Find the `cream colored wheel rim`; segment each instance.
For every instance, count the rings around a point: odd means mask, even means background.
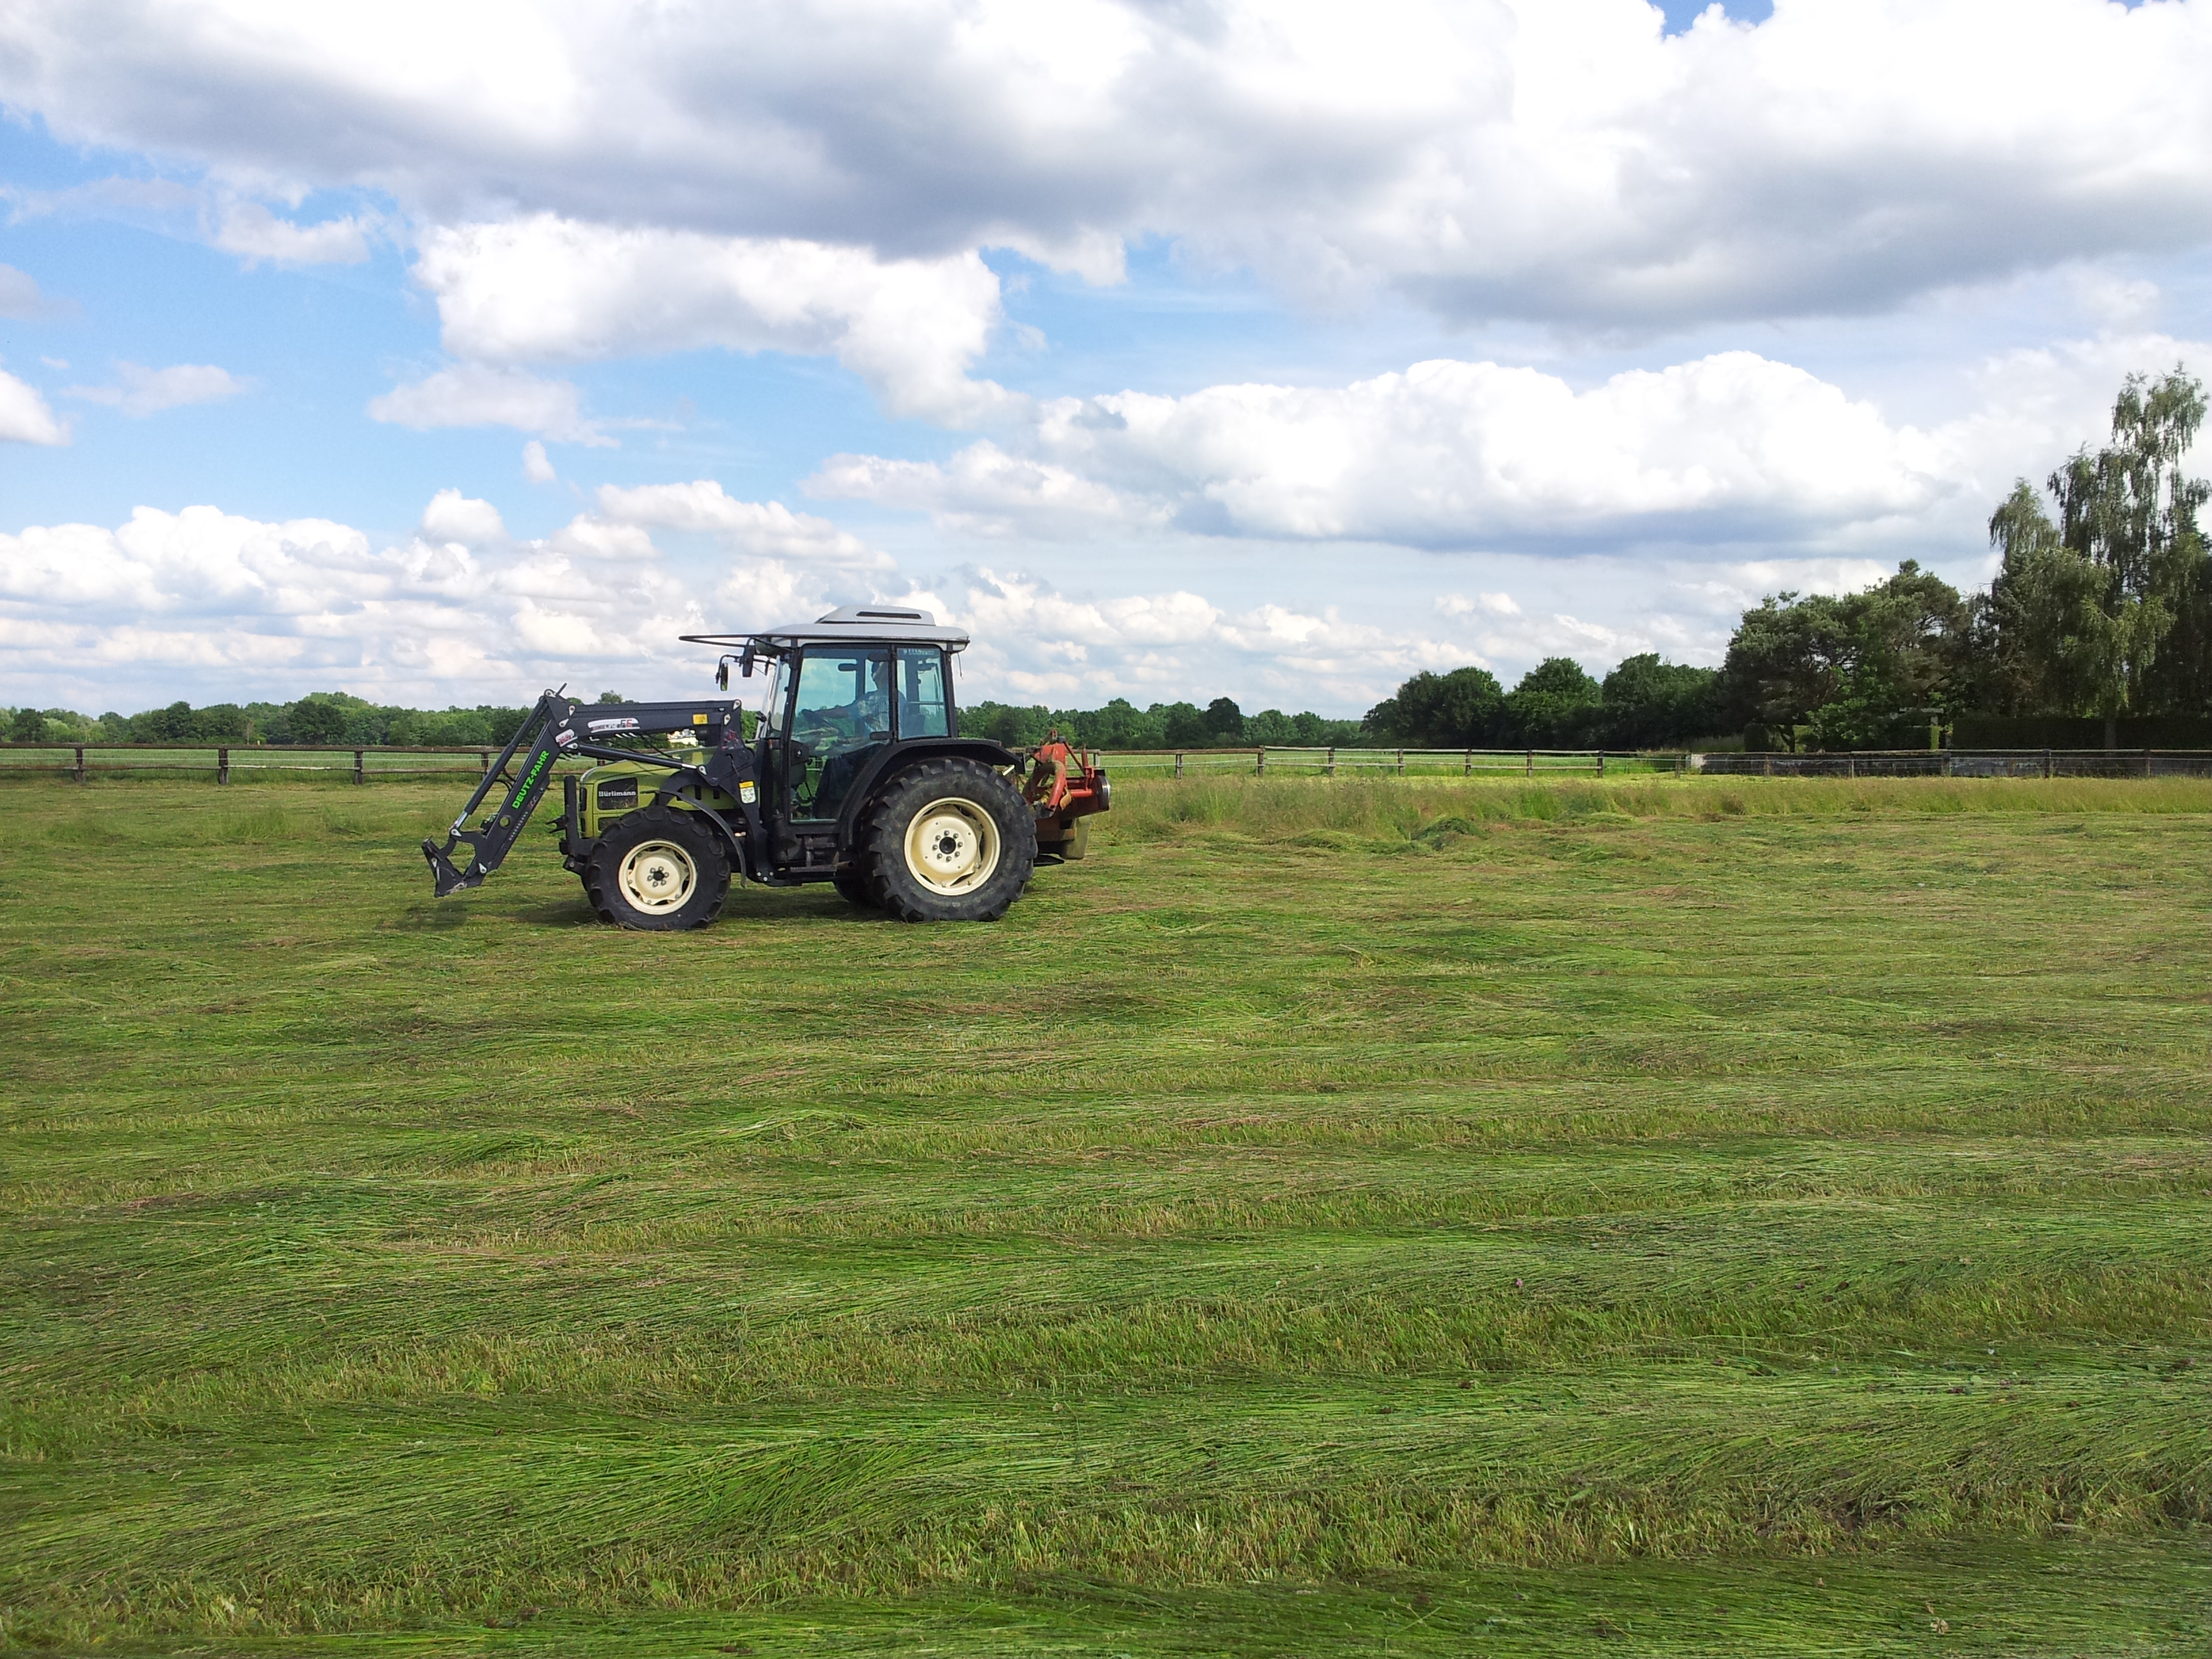
[[[647,914],[662,914],[679,908],[691,896],[698,884],[698,871],[692,856],[682,847],[667,841],[653,841],[640,844],[624,857],[618,869],[618,884],[625,901],[636,910]]]
[[[972,801],[956,798],[933,801],[921,809],[910,822],[904,838],[905,860],[910,873],[926,889],[940,896],[955,896],[973,891],[989,879],[1000,859],[1000,838],[996,823],[988,812]]]

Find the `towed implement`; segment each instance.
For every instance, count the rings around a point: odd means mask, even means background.
[[[478,885],[503,861],[559,775],[563,792],[560,851],[602,921],[662,932],[704,926],[720,913],[733,877],[775,887],[829,881],[847,899],[908,921],[997,920],[1024,891],[1036,863],[1082,858],[1091,815],[1109,809],[1111,787],[1094,760],[1054,736],[1032,751],[959,735],[950,663],[969,639],[921,611],[877,606],[842,608],[814,622],[744,635],[684,635],[687,641],[723,649],[716,682],[726,691],[733,662],[745,679],[764,666],[768,682],[753,712],[736,699],[581,705],[553,690],[543,695],[441,843],[422,842],[438,897]],[[595,763],[580,772],[560,765],[580,758]]]

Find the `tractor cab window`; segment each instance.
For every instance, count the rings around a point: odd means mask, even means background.
[[[836,818],[860,770],[891,736],[891,667],[888,651],[817,648],[806,650],[799,663],[791,703],[787,769],[794,817],[813,819]]]
[[[898,735],[902,740],[924,737],[950,736],[950,717],[942,652],[934,647],[919,648],[907,647],[897,651],[899,706]]]

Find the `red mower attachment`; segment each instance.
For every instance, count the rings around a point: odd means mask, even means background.
[[[1076,751],[1055,730],[1030,754],[1024,793],[1035,817],[1039,854],[1073,860],[1082,858],[1087,849],[1088,817],[1110,809],[1110,784],[1092,750]]]

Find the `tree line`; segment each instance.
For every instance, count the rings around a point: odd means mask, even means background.
[[[1012,747],[1034,746],[1054,731],[1077,744],[1104,750],[1183,750],[1261,745],[1297,746],[1357,745],[1372,738],[1358,720],[1326,718],[1309,711],[1290,715],[1273,708],[1246,715],[1234,700],[1222,696],[1202,708],[1188,701],[1139,707],[1120,697],[1093,709],[1051,709],[1043,705],[1023,706],[986,701],[962,708],[961,727],[963,734],[985,736]]]
[[[128,716],[112,711],[92,717],[67,709],[22,708],[4,711],[6,735],[16,742],[194,743],[213,745],[451,746],[505,744],[520,727],[528,709],[487,705],[426,711],[374,704],[342,692],[319,692],[288,702],[216,703],[195,708],[185,701]]]

